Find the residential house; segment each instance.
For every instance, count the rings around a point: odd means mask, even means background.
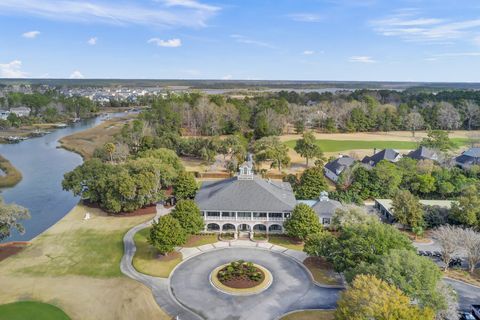
[[[11,107],[10,112],[13,113],[19,117],[27,117],[30,115],[31,109],[27,107],[15,107],[17,108],[12,108]]]
[[[394,213],[392,209],[392,205],[393,201],[390,199],[375,199],[374,208],[378,210],[384,219],[389,222],[394,222],[395,220]],[[420,199],[419,202],[425,206],[438,207],[449,210],[454,202],[450,200],[424,200]]]
[[[440,160],[440,156],[438,151],[436,150],[422,146],[412,151],[405,156],[416,160],[431,160],[437,162]]]
[[[394,163],[399,161],[402,157],[402,155],[397,151],[393,149],[384,149],[379,152],[375,152],[373,156],[367,156],[363,158],[362,163],[368,165],[372,167],[376,166],[379,162],[384,160],[389,161]]]
[[[327,177],[331,180],[335,182],[337,182],[342,172],[351,167],[355,163],[355,159],[352,158],[348,156],[340,156],[340,157],[334,160],[329,162],[324,166],[325,176]]]
[[[471,148],[464,152],[459,156],[454,159],[455,160],[455,164],[464,169],[467,169],[474,165],[480,165],[480,148],[478,147],[474,147],[476,148]]]
[[[0,110],[0,120],[7,120],[8,117],[10,113],[10,111],[6,110]]]

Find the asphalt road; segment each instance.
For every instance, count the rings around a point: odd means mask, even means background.
[[[264,320],[275,319],[287,312],[300,309],[330,309],[335,307],[340,289],[321,288],[313,284],[305,269],[292,259],[282,254],[265,250],[252,248],[233,248],[229,247],[205,253],[190,259],[183,263],[176,269],[171,277],[170,285],[173,294],[180,303],[205,319],[260,319]],[[212,270],[219,265],[230,262],[237,259],[241,259],[262,265],[272,273],[273,279],[272,285],[265,291],[259,294],[250,296],[234,296],[222,293],[217,290],[210,284],[209,277]]]

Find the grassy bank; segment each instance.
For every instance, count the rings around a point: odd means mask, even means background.
[[[19,253],[0,262],[0,301],[7,303],[25,300],[53,301],[73,319],[84,319],[92,315],[97,319],[171,319],[157,305],[149,289],[141,284],[122,275],[119,266],[123,251],[122,237],[132,227],[152,218],[153,214],[149,215],[120,217],[110,216],[100,210],[78,205],[67,215],[44,233],[31,241],[31,245]],[[86,212],[90,212],[91,220],[83,220]]]
[[[401,150],[409,150],[414,149],[418,147],[418,143],[413,141],[393,141],[373,140],[369,141],[363,140],[333,140],[321,139],[316,142],[321,148],[323,152],[335,152],[355,150],[368,149],[384,149],[389,148]],[[464,138],[453,138],[451,139],[457,147],[461,147],[468,144],[468,139]],[[285,142],[288,147],[294,149],[297,140],[290,140]]]
[[[5,188],[12,187],[19,183],[22,179],[22,175],[20,171],[15,168],[8,160],[0,155],[0,170],[4,172],[4,175],[0,175],[0,188]]]
[[[44,320],[69,320],[70,318],[59,308],[49,304],[39,302],[29,301],[23,301],[2,305],[0,305],[0,320],[23,320],[27,319]]]
[[[93,155],[95,149],[99,148],[112,141],[115,135],[117,135],[121,130],[124,124],[138,116],[135,114],[130,114],[128,115],[114,118],[106,121],[97,126],[62,138],[59,141],[62,147],[70,151],[78,153],[85,159],[90,159]]]

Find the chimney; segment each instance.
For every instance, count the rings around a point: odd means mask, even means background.
[[[320,194],[319,200],[320,202],[329,201],[328,192],[326,191],[322,191]]]
[[[376,154],[377,152],[377,148],[372,149],[374,150],[374,153],[372,154]]]

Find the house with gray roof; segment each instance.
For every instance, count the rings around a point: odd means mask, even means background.
[[[440,157],[438,151],[434,149],[422,146],[412,151],[405,156],[416,160],[431,160],[436,162],[440,161]]]
[[[476,148],[471,148],[464,152],[459,156],[454,159],[456,165],[464,169],[469,169],[471,166],[476,165],[480,165],[480,148],[478,147],[474,147]]]
[[[376,166],[379,162],[384,160],[395,163],[399,161],[402,157],[402,155],[397,151],[393,149],[385,149],[378,152],[374,151],[374,155],[370,156],[367,156],[363,158],[362,163],[372,167]]]
[[[290,215],[297,203],[290,183],[266,180],[254,175],[251,162],[247,162],[239,168],[239,174],[235,177],[219,181],[210,181],[204,182],[196,196],[195,201],[200,209],[204,218],[207,231],[245,231],[268,232],[283,232],[283,223]]]
[[[326,226],[330,225],[331,220],[337,209],[341,209],[343,207],[341,203],[335,200],[329,199],[328,192],[324,191],[320,194],[319,200],[312,206],[312,208],[318,216],[321,223]]]
[[[340,157],[334,160],[327,163],[324,167],[325,176],[334,182],[337,182],[342,172],[351,167],[355,163],[355,159],[352,158],[348,156],[340,156]]]

